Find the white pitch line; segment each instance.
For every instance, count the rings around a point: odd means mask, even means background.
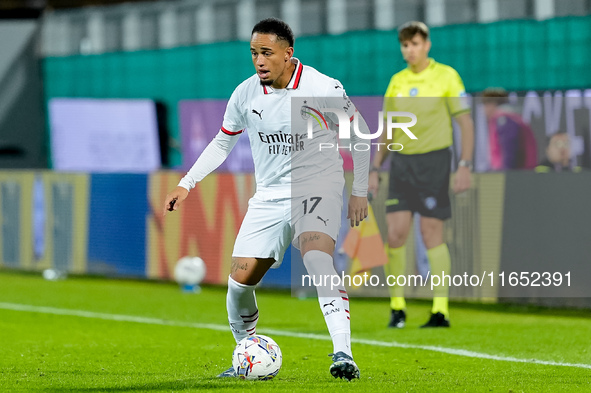
[[[71,316],[117,321],[192,328],[203,329],[225,332],[229,332],[229,327],[225,325],[186,322],[128,315],[102,313],[71,309],[67,309],[0,302],[0,309],[29,312]],[[444,353],[452,355],[474,358],[500,361],[569,367],[591,369],[591,364],[568,363],[531,359],[527,359],[494,355],[466,350],[434,346],[410,344],[353,338],[352,342],[371,346],[403,348],[408,349],[417,349]],[[327,341],[331,341],[330,337],[326,335],[303,333],[271,329],[256,329],[262,334]]]

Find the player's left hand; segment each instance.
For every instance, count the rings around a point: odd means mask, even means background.
[[[359,226],[360,222],[368,216],[368,204],[367,197],[362,197],[351,195],[348,206],[348,214],[347,218],[350,219],[350,227]]]
[[[469,167],[460,166],[457,171],[454,180],[453,191],[457,194],[465,191],[469,189],[471,184],[471,173]]]

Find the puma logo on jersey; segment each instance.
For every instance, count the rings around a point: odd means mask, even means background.
[[[323,307],[329,306],[334,307],[334,304],[333,304],[336,300],[336,299],[334,300],[329,303],[323,305]]]
[[[257,111],[253,109],[252,112],[253,113],[258,115],[261,120],[262,120],[262,114],[263,110],[262,110],[259,112],[257,112]]]
[[[326,226],[327,226],[327,222],[330,220],[328,219],[325,220],[323,219],[319,216],[317,216],[317,219],[321,220],[325,225]]]

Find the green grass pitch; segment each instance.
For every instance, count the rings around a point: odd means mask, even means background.
[[[591,311],[558,311],[539,308],[451,304],[451,329],[417,329],[428,318],[429,302],[409,301],[407,327],[401,330],[386,329],[389,313],[387,299],[351,299],[353,351],[362,379],[350,382],[334,379],[328,371],[332,346],[316,299],[297,300],[285,292],[260,289],[256,292],[261,316],[257,330],[274,338],[283,351],[283,368],[273,381],[218,380],[214,377],[229,366],[234,344],[226,321],[225,288],[206,286],[200,294],[184,294],[174,284],[76,277],[63,281],[49,282],[36,275],[2,271],[0,275],[0,392],[25,391],[117,392],[124,391],[166,392],[193,391],[238,392],[320,392],[344,391],[359,392],[457,392],[522,392],[591,391]],[[532,359],[549,362],[545,364],[533,363]],[[312,334],[311,339],[297,335]]]

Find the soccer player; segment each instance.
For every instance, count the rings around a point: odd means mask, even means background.
[[[294,55],[294,38],[290,26],[274,17],[257,22],[252,31],[250,49],[256,73],[236,87],[228,102],[221,129],[176,188],[166,196],[164,212],[177,210],[194,186],[223,162],[244,130],[248,132],[255,166],[256,192],[251,199],[233,249],[231,272],[228,280],[227,309],[230,326],[236,342],[255,333],[259,314],[255,296],[255,288],[269,268],[278,267],[290,242],[301,251],[309,275],[336,274],[332,257],[340,224],[344,180],[342,162],[338,149],[316,149],[320,144],[337,146],[335,123],[322,113],[324,109],[334,108],[335,100],[346,113],[348,121],[353,122],[356,116],[364,133],[369,133],[367,126],[345,93],[340,82],[302,64]],[[333,342],[334,351],[330,373],[334,376],[350,380],[359,377],[359,370],[352,357],[350,337],[349,301],[344,286],[336,288],[317,288],[320,306]],[[370,158],[368,152],[352,151],[354,164],[354,182],[348,210],[351,226],[356,225],[367,216],[367,193]],[[310,121],[314,128],[312,138],[308,138],[304,120],[313,118],[318,121]],[[231,367],[218,377],[236,376]],[[302,104],[292,112],[292,99]],[[353,132],[350,143],[361,142]],[[293,129],[292,124],[302,124],[302,129]]]
[[[391,162],[388,197],[386,204],[388,235],[388,263],[385,267],[386,274],[397,276],[405,273],[406,253],[405,243],[410,229],[413,211],[421,214],[420,225],[431,268],[431,275],[450,274],[450,255],[447,246],[443,241],[444,220],[451,218],[449,193],[452,135],[452,115],[461,128],[461,144],[462,150],[453,188],[457,194],[470,188],[473,150],[473,124],[468,107],[463,98],[465,89],[460,77],[455,70],[428,57],[431,46],[428,27],[423,22],[408,22],[399,28],[398,37],[402,54],[409,67],[393,75],[385,94],[384,111],[404,111],[413,113],[417,118],[417,124],[410,129],[418,139],[414,140],[399,129],[394,130],[394,142],[402,144],[402,150],[394,153]],[[445,284],[435,288],[431,318],[421,327],[449,327],[448,295],[450,290]],[[406,321],[404,287],[389,287],[391,298],[391,318],[389,326],[395,328],[403,328]],[[369,192],[375,195],[379,186],[378,171],[387,155],[388,149],[379,149],[374,157],[369,183]],[[379,142],[387,142],[386,132]]]

